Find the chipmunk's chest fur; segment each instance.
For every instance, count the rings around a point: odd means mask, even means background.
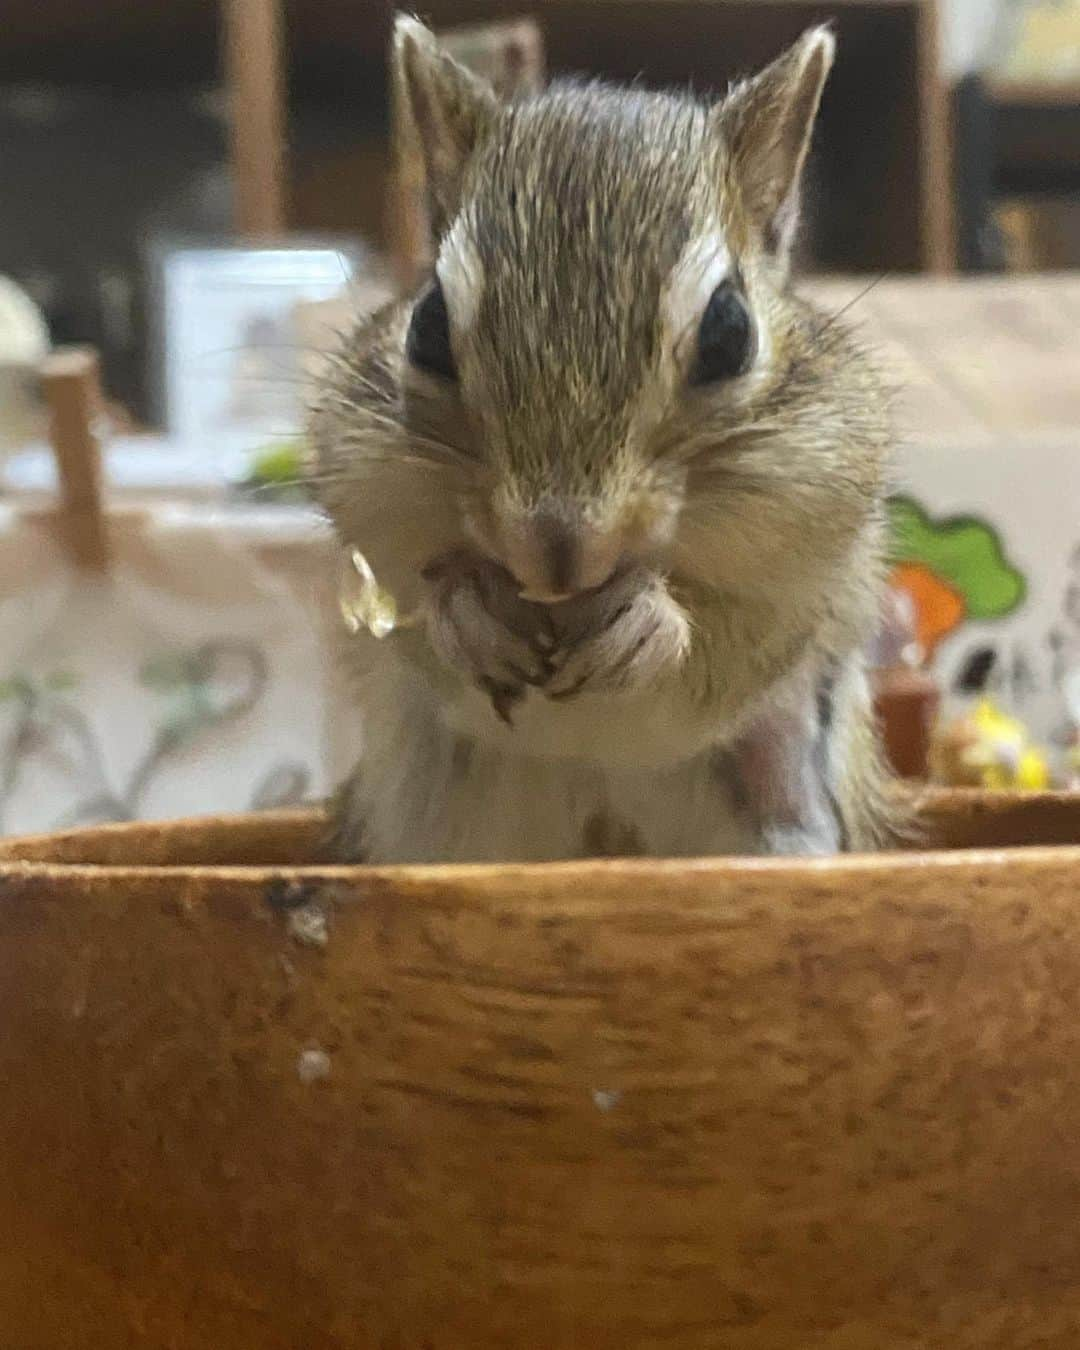
[[[339,800],[338,853],[372,861],[540,861],[589,856],[699,856],[766,851],[754,804],[748,799],[736,748],[745,723],[691,718],[676,700],[651,695],[587,697],[559,706],[534,693],[517,705],[512,725],[499,720],[489,701],[464,687],[450,695],[388,644],[369,651],[360,676],[364,690],[359,761]],[[780,710],[779,738],[803,702],[807,679],[784,682],[747,711],[752,725],[769,724]],[[811,737],[820,737],[823,760],[831,758],[826,728],[815,723]],[[826,845],[837,846],[831,821],[820,822]]]
[[[366,670],[360,765],[345,791],[349,805],[339,823],[347,841],[340,851],[376,861],[538,861],[591,856],[684,856],[755,851],[754,833],[724,750],[704,728],[679,725],[676,713],[652,699],[582,699],[560,707],[529,696],[516,708],[513,727],[500,722],[487,699],[462,690],[460,698],[436,698],[424,677],[387,653],[385,662]]]
[[[512,723],[505,723],[494,714],[489,697],[473,687],[464,687],[444,704],[440,714],[446,726],[463,738],[505,757],[572,762],[624,771],[661,769],[685,761],[717,741],[717,728],[709,717],[650,692],[579,695],[573,702],[553,703],[537,690],[529,690],[514,708]]]

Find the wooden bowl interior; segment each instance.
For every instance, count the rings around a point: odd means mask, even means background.
[[[570,1350],[662,1345],[674,1350],[878,1350],[886,1346],[1074,1350],[1080,1318],[1080,1177],[1070,1142],[1080,1135],[1080,847],[1080,797],[929,794],[920,807],[929,851],[834,859],[620,860],[543,866],[344,868],[318,864],[324,821],[314,812],[109,827],[0,845],[0,1223],[0,1349],[225,1350]],[[303,913],[324,915],[327,940],[312,940]]]

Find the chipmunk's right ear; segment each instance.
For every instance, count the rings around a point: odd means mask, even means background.
[[[425,167],[431,219],[436,235],[441,234],[458,209],[465,166],[484,130],[494,120],[498,102],[492,87],[442,51],[433,33],[416,19],[399,13],[395,21],[393,37],[393,65],[396,103],[401,133],[417,147]]]

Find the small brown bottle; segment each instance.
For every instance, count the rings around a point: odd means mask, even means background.
[[[886,593],[883,620],[872,659],[872,688],[886,756],[894,771],[903,778],[928,778],[931,737],[940,702],[940,692],[936,681],[926,668],[924,651],[917,637],[917,625],[911,598],[903,591],[890,587]]]

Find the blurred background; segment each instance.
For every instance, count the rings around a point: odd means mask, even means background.
[[[335,561],[320,522],[297,489],[304,389],[334,333],[423,274],[428,247],[414,167],[396,146],[386,59],[392,8],[366,0],[5,0],[0,75],[0,651],[0,831],[288,803],[320,795],[333,778],[343,723],[322,652],[321,625],[333,617]],[[432,0],[421,13],[460,57],[510,92],[537,88],[552,75],[572,71],[715,92],[773,57],[809,23],[830,19],[840,41],[809,168],[799,262],[812,294],[861,325],[903,382],[893,585],[878,658],[893,755],[906,773],[1037,786],[1075,778],[1080,707],[1080,361],[1076,354],[1080,253],[1080,0],[546,0],[532,8],[488,0]]]

